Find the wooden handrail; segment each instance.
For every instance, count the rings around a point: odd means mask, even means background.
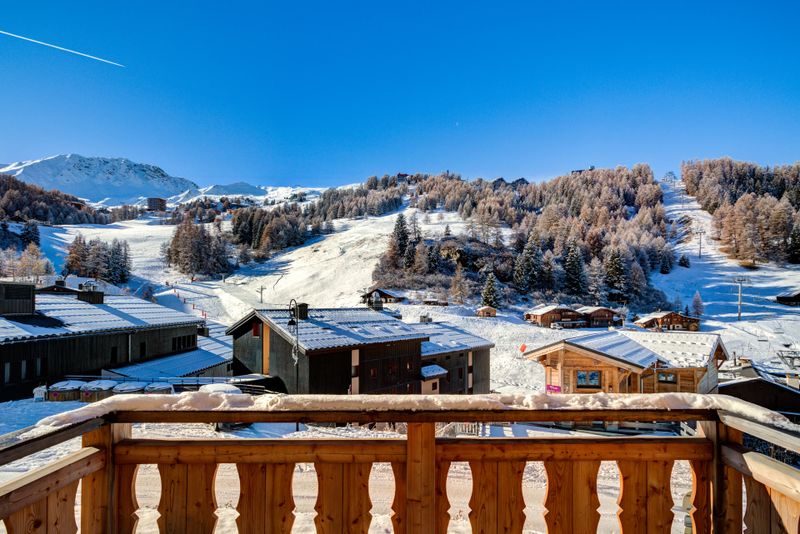
[[[105,452],[91,447],[85,447],[45,466],[33,470],[15,479],[0,485],[0,518],[7,517],[22,509],[39,501],[45,496],[58,491],[81,479],[85,476],[100,470],[105,466]]]
[[[800,470],[756,452],[749,450],[745,447],[734,445],[723,445],[721,449],[721,456],[724,463],[744,475],[748,476],[770,488],[774,489],[800,503]]]
[[[95,418],[62,427],[24,439],[19,438],[37,427],[30,427],[12,433],[11,439],[4,440],[0,446],[0,466],[4,465],[82,435],[98,428],[107,423],[101,418]]]
[[[496,410],[475,409],[467,410],[276,410],[263,411],[253,410],[171,411],[119,411],[110,413],[105,417],[109,422],[124,423],[236,423],[294,422],[307,423],[362,423],[385,422],[425,423],[446,422],[522,422],[663,421],[718,421],[717,412],[711,409],[678,409],[674,410],[660,409],[591,410],[581,409],[514,409]]]
[[[782,447],[788,450],[800,453],[800,434],[795,433],[788,430],[770,426],[747,419],[741,416],[720,411],[719,416],[721,423],[728,427],[732,428],[744,433]]]

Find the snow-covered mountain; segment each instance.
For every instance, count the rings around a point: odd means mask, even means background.
[[[56,189],[65,193],[71,194],[97,204],[114,205],[136,203],[142,197],[154,196],[169,197],[190,189],[197,189],[198,185],[187,179],[169,175],[162,169],[154,165],[138,163],[122,158],[86,157],[74,154],[54,156],[37,160],[18,162],[0,168],[0,174],[10,174],[25,182],[37,185],[47,190]]]

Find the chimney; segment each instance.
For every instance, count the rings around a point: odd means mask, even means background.
[[[66,283],[64,279],[60,277],[55,280],[55,286],[58,287],[66,287]]]
[[[375,291],[368,300],[368,305],[371,309],[379,311],[383,310],[383,302],[381,298],[379,292]]]
[[[207,325],[201,325],[203,326],[198,326],[197,330],[197,334],[198,336],[209,337],[209,329]]]
[[[308,320],[309,305],[306,303],[301,303],[297,304],[298,315],[298,319],[301,320]]]
[[[97,289],[97,287],[94,283],[89,282],[82,284],[81,290],[77,295],[78,300],[91,304],[104,304],[104,292]]]
[[[430,315],[428,314],[422,314],[421,316],[420,314],[419,321],[421,323],[432,323],[432,319]]]

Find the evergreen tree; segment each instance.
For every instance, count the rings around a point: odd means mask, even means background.
[[[630,271],[630,294],[635,297],[638,297],[642,295],[647,287],[647,279],[643,269],[638,262],[633,262]]]
[[[491,306],[497,309],[500,305],[500,296],[496,284],[496,278],[494,273],[490,272],[487,277],[481,294],[483,306]]]
[[[414,242],[421,240],[421,230],[416,213],[413,213],[409,220],[409,231],[410,237]]]
[[[89,248],[85,266],[85,275],[100,280],[105,280],[108,274],[109,258],[109,252],[107,246],[100,239],[94,239],[87,244]]]
[[[607,297],[605,281],[605,270],[601,261],[596,257],[591,260],[588,268],[587,283],[587,291],[596,305],[604,303]]]
[[[39,228],[37,223],[29,220],[25,222],[22,229],[20,234],[20,238],[24,246],[26,246],[32,243],[38,246],[40,243],[40,237]]]
[[[627,278],[621,253],[618,248],[613,248],[608,254],[604,263],[605,271],[605,282],[608,292],[609,298],[616,301],[621,300],[627,300]]]
[[[401,212],[396,219],[393,234],[393,238],[397,246],[398,255],[403,256],[406,252],[407,244],[408,246],[409,234],[404,215]]]
[[[415,259],[415,253],[416,247],[409,243],[406,248],[405,252],[403,256],[403,267],[406,269],[410,269],[413,267]]]
[[[527,293],[536,287],[537,280],[537,276],[541,268],[541,253],[538,245],[538,241],[532,233],[528,239],[521,254],[516,258],[513,277],[515,286],[523,293]]]
[[[68,273],[83,276],[85,272],[85,267],[87,263],[88,253],[88,247],[82,235],[78,234],[68,248],[68,252],[65,262],[65,268]]]
[[[791,232],[788,247],[787,259],[789,263],[796,264],[800,263],[800,224],[795,224]]]
[[[458,304],[463,304],[468,295],[468,288],[464,277],[462,268],[460,264],[456,264],[456,269],[451,281],[450,291],[450,295],[454,302]]]
[[[585,294],[587,284],[583,256],[579,246],[576,241],[572,241],[568,248],[564,264],[564,288],[566,292],[572,295],[581,296]]]
[[[689,268],[690,266],[690,261],[688,257],[684,254],[681,254],[681,255],[678,261],[678,265],[685,268]]]
[[[446,237],[450,237],[451,235],[451,230],[449,224],[446,224],[444,231],[444,236]]]
[[[704,314],[704,304],[701,297],[699,291],[696,291],[693,297],[692,304],[692,311],[695,317],[700,317]]]

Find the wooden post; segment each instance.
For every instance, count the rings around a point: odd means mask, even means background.
[[[116,524],[116,512],[119,504],[117,500],[119,496],[115,482],[114,444],[118,442],[131,437],[132,424],[108,424],[83,435],[82,441],[83,447],[94,447],[104,451],[106,455],[106,460],[104,468],[89,475],[83,479],[81,493],[81,532],[104,532],[113,533],[117,531]]]
[[[711,440],[714,445],[714,459],[711,463],[711,497],[712,533],[717,534],[741,534],[743,529],[742,514],[742,476],[735,469],[725,466],[722,459],[721,446],[723,442],[736,443],[742,443],[742,433],[719,422],[702,421],[697,424],[697,434]]]
[[[407,438],[407,465],[406,497],[407,533],[433,532],[435,527],[435,487],[436,473],[435,450],[435,427],[433,423],[409,423]]]

